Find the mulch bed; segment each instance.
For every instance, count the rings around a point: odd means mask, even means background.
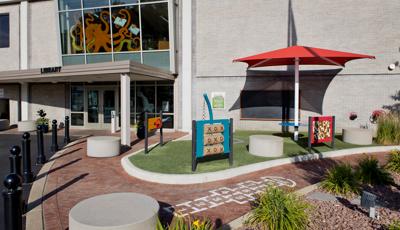
[[[309,203],[313,205],[314,208],[310,211],[310,218],[309,229],[321,230],[336,229],[387,229],[387,226],[395,220],[400,220],[400,174],[392,174],[396,184],[395,186],[383,186],[365,187],[364,189],[378,195],[378,200],[383,207],[377,208],[377,212],[379,213],[379,219],[372,219],[368,217],[368,211],[360,207],[362,206],[351,204],[347,199],[341,199],[338,201],[324,201],[310,200]]]

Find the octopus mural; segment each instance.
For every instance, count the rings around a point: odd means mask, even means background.
[[[89,13],[84,14],[85,35],[83,31],[81,18],[71,27],[69,32],[71,39],[71,43],[72,47],[75,52],[82,52],[84,49],[83,41],[85,40],[86,48],[86,53],[111,52],[114,46],[114,52],[125,51],[140,51],[140,27],[133,21],[135,14],[132,10],[123,8],[118,10],[114,9],[111,18],[112,25],[110,27],[110,14],[108,10],[103,10],[99,12]],[[112,42],[110,35],[112,31]]]

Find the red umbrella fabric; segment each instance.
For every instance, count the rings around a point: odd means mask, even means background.
[[[234,60],[234,62],[244,62],[248,64],[249,68],[254,67],[272,66],[287,65],[295,65],[295,59],[298,58],[299,60],[299,65],[336,65],[344,67],[345,63],[352,60],[359,59],[367,58],[374,59],[374,56],[331,50],[311,47],[303,46],[292,46],[290,47],[276,50],[255,55],[237,59]]]
[[[248,64],[248,68],[272,66],[289,65],[295,65],[294,106],[295,111],[294,116],[294,128],[295,126],[294,138],[297,142],[298,138],[299,116],[299,65],[335,65],[344,67],[345,63],[352,60],[366,58],[373,59],[376,57],[368,55],[344,52],[332,50],[302,46],[292,46],[290,47],[276,50],[255,55],[237,59],[233,62],[244,62]]]

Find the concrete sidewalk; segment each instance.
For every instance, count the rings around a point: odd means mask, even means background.
[[[300,189],[320,181],[326,169],[334,165],[339,161],[354,163],[362,156],[359,155],[284,165],[240,176],[226,180],[208,183],[191,185],[169,185],[146,182],[130,176],[125,173],[120,162],[121,158],[144,147],[143,141],[133,140],[134,145],[130,151],[118,157],[103,159],[89,158],[85,155],[86,141],[74,145],[65,150],[64,154],[56,158],[49,171],[43,194],[43,218],[46,229],[68,229],[68,214],[70,209],[81,200],[97,195],[116,192],[136,192],[146,194],[157,199],[162,207],[161,212],[162,218],[170,218],[168,211],[178,211],[182,213],[208,217],[213,220],[225,224],[241,216],[250,210],[249,201],[253,196],[255,190],[260,189],[261,185],[277,177],[281,178],[275,183],[280,183],[284,186]],[[165,133],[165,139],[175,139],[181,137],[184,133]],[[384,161],[386,153],[371,154],[376,155],[380,161]],[[154,136],[150,138],[150,144],[158,142],[158,137]]]

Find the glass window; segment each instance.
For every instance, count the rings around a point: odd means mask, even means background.
[[[104,6],[108,6],[109,4],[109,0],[83,0],[83,4],[84,8],[100,7]]]
[[[163,113],[173,113],[173,86],[157,86],[157,112],[161,111],[161,109]]]
[[[111,3],[112,1],[112,5],[119,5],[130,4],[134,4],[138,3],[138,0],[112,0]]]
[[[74,126],[83,126],[84,124],[84,114],[82,113],[71,113],[71,125]]]
[[[71,89],[71,111],[74,112],[83,112],[84,110],[84,87],[82,86],[72,86]]]
[[[58,1],[59,3],[59,9],[62,10],[79,9],[81,8],[81,0],[60,0]]]
[[[0,48],[8,48],[9,46],[9,39],[10,41],[9,34],[9,14],[0,14]]]
[[[143,55],[143,64],[144,64],[167,70],[171,69],[170,68],[169,56],[169,52],[167,51],[163,52],[144,52]]]
[[[136,104],[137,102],[136,108],[136,112],[139,113],[146,111],[152,113],[156,112],[155,111],[155,87],[153,86],[137,86],[136,89]]]
[[[100,8],[98,9],[84,10],[85,31],[86,41],[86,49],[87,53],[111,52],[112,48],[111,44],[110,17],[109,8]]]
[[[72,55],[70,56],[64,56],[62,57],[63,65],[72,65],[81,64],[85,64],[85,56],[83,55]]]
[[[141,0],[142,3],[147,2],[153,2],[166,1],[164,0]]]
[[[127,51],[140,51],[141,47],[140,38],[139,13],[138,6],[128,6],[124,7],[116,7],[112,8],[112,24],[113,38],[114,52]]]
[[[112,55],[110,54],[98,54],[96,55],[87,55],[87,62],[88,64],[93,63],[110,62],[112,61]]]
[[[174,119],[173,115],[164,115],[163,113],[163,128],[173,128]]]
[[[114,59],[115,61],[130,60],[141,63],[141,57],[140,53],[118,53],[114,54]]]
[[[169,49],[169,38],[168,15],[168,3],[158,3],[156,4],[146,4],[141,6],[142,33],[142,42],[144,50],[156,50]]]
[[[70,54],[83,53],[84,49],[83,39],[82,16],[81,11],[67,11],[69,12],[60,13],[60,26],[62,53],[65,54]]]

